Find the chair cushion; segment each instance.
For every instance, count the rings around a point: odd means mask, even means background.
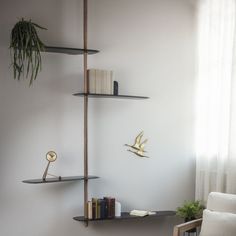
[[[206,209],[203,213],[203,221],[200,236],[236,236],[236,214],[221,212],[211,211]]]
[[[227,212],[236,214],[236,195],[231,194],[227,194],[215,192],[213,192],[209,194],[207,204],[207,209],[209,210],[221,212]]]

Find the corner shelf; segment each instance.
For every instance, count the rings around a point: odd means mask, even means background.
[[[86,179],[96,179],[100,177],[94,176],[88,176],[88,178],[86,178],[83,176],[71,176],[67,177],[61,177],[61,179],[55,177],[51,178],[46,178],[45,182],[42,178],[40,179],[31,179],[22,181],[23,183],[32,184],[39,184],[52,183],[61,182],[78,181],[82,181]]]
[[[102,219],[87,219],[83,216],[79,216],[72,218],[77,221],[84,222],[105,221],[125,220],[134,219],[149,219],[154,218],[156,219],[171,216],[175,216],[176,214],[176,212],[174,211],[155,211],[156,213],[155,215],[151,215],[143,217],[130,215],[130,213],[128,212],[123,212],[121,213],[121,217],[110,218]]]
[[[98,50],[88,49],[87,50],[78,48],[73,48],[61,47],[49,46],[45,46],[45,50],[43,52],[55,53],[59,53],[73,55],[83,55],[81,54],[88,53],[90,55],[95,54],[99,52]]]
[[[119,95],[107,94],[103,94],[87,93],[76,93],[72,95],[76,96],[83,97],[87,96],[93,98],[107,98],[124,99],[135,99],[133,100],[140,99],[149,99],[149,97],[143,96],[139,96],[123,95]]]

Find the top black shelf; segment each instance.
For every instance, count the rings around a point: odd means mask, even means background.
[[[87,52],[90,55],[95,54],[99,52],[98,50],[88,49],[87,50],[78,48],[71,48],[61,47],[49,46],[45,46],[45,52],[55,53],[59,53],[73,55],[79,55],[83,54]]]

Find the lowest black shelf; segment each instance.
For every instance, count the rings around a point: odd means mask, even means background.
[[[108,98],[125,99],[149,99],[149,97],[143,96],[139,96],[123,95],[117,95],[107,94],[103,94],[87,93],[76,93],[72,95],[82,97],[87,96],[93,98]]]
[[[48,183],[63,182],[76,181],[80,181],[85,180],[85,177],[83,176],[71,176],[67,177],[61,177],[60,179],[56,177],[54,177],[46,178],[45,182],[42,178],[40,179],[31,179],[22,181],[23,183],[32,184],[43,184]],[[94,176],[88,176],[88,179],[96,179],[100,177]]]
[[[121,217],[110,218],[104,219],[87,219],[83,216],[79,216],[72,218],[77,221],[84,222],[103,221],[120,220],[138,219],[144,219],[159,218],[171,216],[175,216],[176,214],[176,212],[174,211],[155,211],[156,213],[155,215],[151,215],[143,217],[130,215],[130,213],[128,212],[123,212],[121,213]]]
[[[71,48],[61,47],[49,46],[45,46],[45,50],[43,51],[53,53],[59,53],[73,55],[80,55],[85,53],[86,52],[91,55],[91,54],[95,54],[99,52],[98,50],[88,49],[87,50],[78,48]]]

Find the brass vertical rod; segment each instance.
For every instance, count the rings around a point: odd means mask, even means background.
[[[87,46],[88,36],[87,32],[88,22],[88,0],[84,0],[83,3],[83,33],[84,49],[85,51],[83,56],[84,62],[84,94],[85,92],[84,101],[84,178],[85,176],[84,185],[84,215],[85,219],[88,219],[88,210],[87,206],[88,198],[88,97],[87,95],[89,91],[88,92],[88,87],[87,66],[87,60],[88,55],[86,49],[87,51]],[[88,226],[88,221],[86,221],[86,226]]]

